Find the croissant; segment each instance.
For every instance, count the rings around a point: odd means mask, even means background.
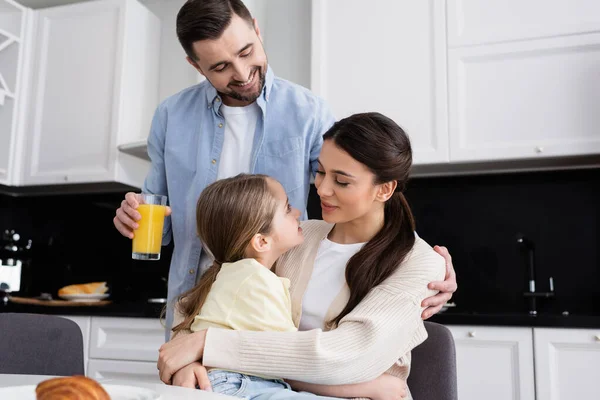
[[[99,383],[92,379],[82,376],[66,377],[54,378],[40,382],[36,388],[36,400],[110,400],[109,396]]]
[[[69,285],[62,288],[58,292],[59,296],[65,295],[78,294],[104,294],[108,289],[106,286],[106,282],[92,282],[92,283]]]

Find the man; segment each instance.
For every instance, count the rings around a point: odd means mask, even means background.
[[[196,234],[195,205],[201,191],[212,182],[244,172],[271,175],[282,183],[293,207],[305,211],[311,176],[317,168],[317,160],[322,144],[322,134],[336,121],[325,102],[306,89],[276,77],[268,65],[258,25],[240,0],[190,0],[184,4],[177,17],[177,34],[190,64],[206,78],[204,82],[184,90],[162,102],[155,113],[148,142],[148,151],[153,164],[144,184],[143,192],[166,195],[174,212],[166,223],[163,245],[173,239],[175,245],[168,280],[168,304],[172,306],[175,299],[194,285],[198,278],[212,262],[203,250]],[[443,248],[437,250],[446,259],[448,268],[447,281],[431,283],[431,287],[442,291],[437,296],[424,301],[424,306],[434,306],[424,310],[423,317],[427,318],[437,312],[456,289],[456,281],[449,253]],[[128,193],[114,219],[115,226],[125,236],[131,238],[140,216],[136,209],[139,204],[137,194]],[[172,327],[173,307],[168,307],[167,326]]]

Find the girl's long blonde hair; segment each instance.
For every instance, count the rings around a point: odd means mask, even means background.
[[[182,314],[185,320],[171,329],[176,334],[180,331],[189,329],[194,321],[194,316],[198,315],[215,280],[223,263],[229,263],[238,261],[244,258],[245,251],[252,238],[257,234],[270,234],[273,220],[277,206],[277,201],[268,186],[268,176],[255,174],[241,174],[234,177],[217,181],[203,190],[199,198],[196,211],[197,233],[205,248],[209,250],[215,260],[213,264],[204,274],[195,287],[181,295],[178,299],[178,309]]]

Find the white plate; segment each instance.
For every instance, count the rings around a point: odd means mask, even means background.
[[[107,392],[112,400],[160,400],[160,394],[152,390],[140,387],[108,384],[103,384],[102,386]],[[23,400],[36,400],[35,389],[37,385],[25,385],[23,386],[19,386],[0,388],[0,399]]]
[[[67,300],[79,302],[94,302],[102,300],[107,298],[111,295],[109,294],[71,294],[67,295],[60,295],[61,298]]]

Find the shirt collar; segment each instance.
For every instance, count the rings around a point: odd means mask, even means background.
[[[270,66],[268,64],[267,68],[267,72],[265,78],[265,84],[262,93],[256,101],[257,103],[264,113],[266,112],[266,103],[268,102],[273,84],[274,78],[274,74]],[[206,96],[208,104],[217,112],[219,110],[221,102],[221,98],[212,84],[211,85],[210,81],[206,91]]]

